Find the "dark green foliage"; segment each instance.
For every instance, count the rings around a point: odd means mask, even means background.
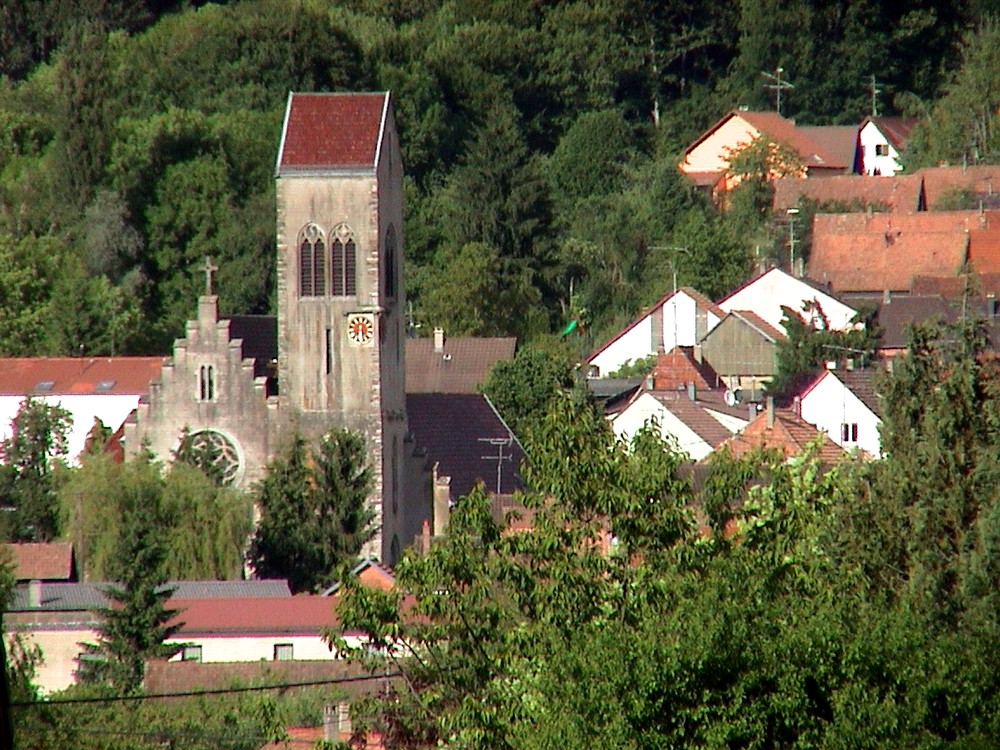
[[[105,588],[112,606],[102,610],[103,621],[97,644],[87,644],[79,659],[78,678],[87,683],[108,683],[119,693],[135,693],[142,688],[146,659],[167,659],[178,651],[180,647],[163,643],[180,629],[180,623],[167,624],[178,612],[165,606],[173,591],[166,584],[165,564],[168,548],[165,540],[162,496],[157,486],[148,484],[129,487],[123,494],[121,505],[121,528],[117,544],[107,569],[108,577],[116,583]]]
[[[263,578],[287,578],[292,591],[311,591],[331,583],[344,565],[353,561],[374,532],[372,525],[374,514],[367,504],[373,481],[373,472],[367,461],[367,453],[363,435],[345,430],[334,430],[322,438],[316,446],[311,446],[302,436],[296,436],[287,452],[272,461],[258,489],[256,499],[261,516],[251,543],[249,557],[256,575]]]
[[[487,380],[482,387],[482,391],[490,400],[511,429],[522,439],[545,413],[552,398],[562,389],[571,385],[569,360],[564,349],[560,351],[559,347],[546,348],[539,345],[519,348],[513,360],[497,362],[493,367]]]
[[[844,331],[832,330],[824,313],[819,304],[812,304],[799,311],[783,306],[782,327],[786,334],[786,338],[778,342],[776,355],[778,371],[768,387],[769,392],[781,395],[791,396],[817,374],[828,361],[845,367],[849,361],[851,367],[864,368],[873,362],[879,334],[873,318],[873,311],[861,311],[854,322],[862,327]]]
[[[23,542],[45,542],[55,540],[60,532],[60,523],[58,494],[60,481],[58,466],[66,457],[66,439],[71,423],[70,413],[64,408],[26,397],[11,425],[12,434],[0,444],[0,456],[4,464],[0,467],[0,504],[6,509],[2,514],[2,538],[8,541]]]

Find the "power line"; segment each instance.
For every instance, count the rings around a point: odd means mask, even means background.
[[[193,697],[288,689],[302,687],[342,684],[379,680],[404,676],[401,671],[387,674],[359,676],[253,686],[148,694],[129,696],[114,696],[69,698],[50,701],[11,701],[11,707],[51,707],[75,704],[128,702],[168,698]]]

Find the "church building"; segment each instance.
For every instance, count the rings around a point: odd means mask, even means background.
[[[379,532],[366,552],[392,565],[430,516],[430,478],[408,431],[405,392],[405,294],[402,272],[402,162],[389,93],[291,94],[287,104],[276,164],[277,312],[276,339],[273,318],[248,315],[219,320],[212,282],[213,265],[206,260],[206,291],[199,300],[197,319],[191,321],[122,433],[127,456],[146,448],[168,460],[185,430],[198,442],[212,445],[232,484],[245,488],[262,477],[267,461],[282,450],[296,433],[315,438],[338,426],[365,434],[370,462],[375,469],[375,484],[371,500]]]

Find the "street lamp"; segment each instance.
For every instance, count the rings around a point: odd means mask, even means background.
[[[796,216],[800,213],[798,208],[794,207],[787,209],[786,213],[788,217],[789,233],[790,272],[794,277],[795,273],[795,234],[794,229]]]

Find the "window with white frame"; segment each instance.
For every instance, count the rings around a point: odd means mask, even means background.
[[[293,660],[293,645],[289,643],[274,644],[273,655],[273,660],[278,661]]]

